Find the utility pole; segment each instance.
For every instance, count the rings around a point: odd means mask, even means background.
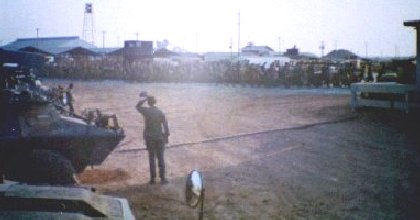
[[[102,31],[103,39],[103,50],[105,47],[105,37],[106,31],[104,30]]]
[[[230,39],[230,47],[229,45],[230,53],[230,60],[232,63],[232,36]]]
[[[39,45],[39,41],[38,43],[39,39],[38,40],[39,36],[39,29],[41,29],[37,27],[36,30],[36,39],[37,37],[36,44],[37,48]]]
[[[239,83],[240,75],[240,10],[238,13],[238,71],[237,69],[238,73],[238,81]]]
[[[195,50],[197,54],[198,52],[198,34],[196,31],[195,36]]]
[[[137,42],[139,39],[138,36],[139,38],[139,33],[137,31],[136,33],[136,38]]]
[[[240,10],[238,13],[238,60],[239,62],[240,54]]]
[[[320,47],[319,45],[319,50],[320,48],[322,53],[321,58],[325,57],[324,56],[324,53],[325,45],[324,41],[322,41]]]
[[[366,41],[364,42],[365,46],[365,57],[368,58],[368,42]]]
[[[279,43],[279,55],[281,55],[281,37],[278,37]]]

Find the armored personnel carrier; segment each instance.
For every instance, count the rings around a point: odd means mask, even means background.
[[[0,219],[110,219],[133,220],[135,219],[130,209],[128,201],[123,198],[117,198],[105,195],[101,195],[96,193],[90,189],[81,187],[49,186],[51,185],[32,185],[17,183],[8,181],[0,185]]]
[[[53,184],[75,184],[74,174],[82,172],[88,165],[100,165],[111,152],[125,136],[124,131],[118,124],[117,117],[113,114],[104,114],[98,109],[87,110],[84,115],[79,115],[66,111],[64,102],[55,100],[52,90],[43,85],[29,69],[22,68],[15,64],[4,64],[0,68],[0,177],[16,181],[36,184],[40,183]]]

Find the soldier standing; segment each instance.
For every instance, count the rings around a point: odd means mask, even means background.
[[[66,96],[68,107],[69,105],[69,110],[71,114],[74,114],[74,109],[73,104],[74,100],[72,92],[73,88],[73,83],[70,83],[66,92]]]
[[[136,109],[143,115],[145,122],[145,128],[143,134],[148,152],[149,156],[150,180],[150,184],[154,184],[156,176],[156,165],[155,158],[157,158],[159,169],[159,174],[162,184],[168,183],[165,174],[164,151],[165,146],[168,142],[169,131],[168,124],[166,120],[165,116],[161,110],[155,106],[157,100],[152,96],[148,96],[146,92],[140,92],[140,100],[136,106]],[[142,106],[147,100],[149,107]]]
[[[60,85],[58,85],[57,93],[59,104],[62,104],[60,105],[65,106],[66,102],[65,104],[64,95],[64,88]]]

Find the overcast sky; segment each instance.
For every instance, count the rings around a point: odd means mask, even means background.
[[[403,26],[403,20],[420,19],[420,0],[260,0],[256,1],[222,0],[156,0],[150,1],[128,0],[0,0],[0,45],[4,45],[18,38],[36,37],[36,28],[39,28],[39,37],[72,36],[83,36],[84,11],[85,3],[93,2],[93,17],[95,33],[95,45],[103,47],[103,36],[105,36],[105,47],[123,46],[123,40],[135,40],[137,32],[140,40],[150,40],[154,41],[167,39],[171,44],[193,52],[218,51],[230,51],[229,46],[232,42],[233,51],[238,51],[238,23],[240,19],[240,47],[246,46],[247,42],[252,42],[256,45],[269,46],[276,51],[296,46],[302,51],[308,51],[320,55],[322,51],[318,48],[323,40],[325,44],[325,53],[334,49],[348,49],[362,56],[386,56],[406,56],[415,55],[415,32],[413,28]]]

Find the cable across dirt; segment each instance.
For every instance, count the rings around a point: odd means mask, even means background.
[[[337,120],[328,121],[310,124],[292,127],[286,128],[282,128],[270,129],[262,131],[250,133],[232,135],[228,136],[218,137],[212,138],[196,141],[176,144],[167,146],[166,148],[168,149],[186,146],[209,143],[214,142],[231,139],[244,137],[263,134],[271,133],[275,132],[291,130],[300,130],[309,128],[317,126],[332,124],[340,123],[356,119],[358,117],[354,116],[348,116],[350,117],[341,118]],[[131,148],[129,149],[124,149],[116,151],[116,153],[128,153],[132,152],[143,151],[147,149],[145,148]]]

